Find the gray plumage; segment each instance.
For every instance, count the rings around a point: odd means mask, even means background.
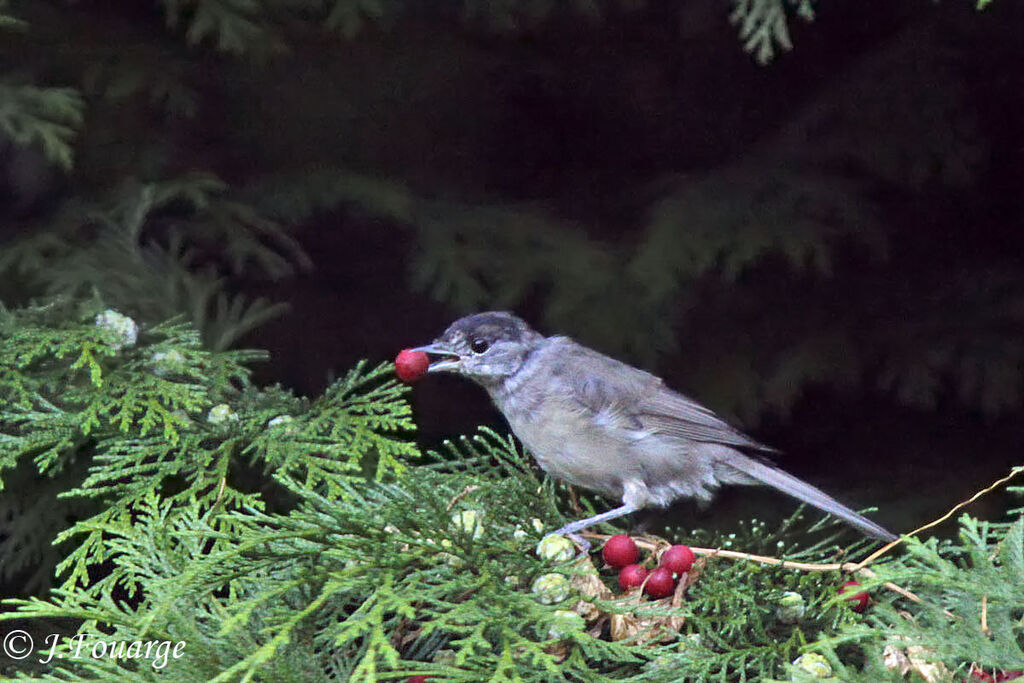
[[[486,389],[514,432],[546,472],[559,479],[622,501],[622,507],[570,525],[558,531],[571,535],[588,526],[647,507],[663,507],[684,496],[707,502],[721,484],[766,484],[847,521],[867,535],[887,541],[896,536],[807,483],[744,452],[765,453],[775,452],[719,419],[711,410],[666,387],[660,378],[599,353],[562,336],[544,337],[511,313],[493,312],[470,315],[453,323],[437,341],[419,349],[442,357],[428,368],[433,372],[454,372],[474,380]]]

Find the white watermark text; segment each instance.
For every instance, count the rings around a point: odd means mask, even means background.
[[[186,641],[154,640],[121,640],[107,639],[81,634],[70,636],[54,633],[47,635],[38,649],[31,634],[23,630],[17,629],[4,634],[0,645],[3,653],[11,659],[22,660],[34,656],[39,663],[44,665],[61,660],[91,659],[132,660],[148,662],[154,669],[163,669],[172,660],[181,658],[185,653]]]

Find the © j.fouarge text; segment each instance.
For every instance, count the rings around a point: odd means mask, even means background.
[[[154,640],[120,640],[91,637],[84,634],[78,634],[70,637],[55,633],[48,634],[37,649],[30,633],[22,630],[15,630],[4,635],[3,642],[4,654],[13,659],[24,659],[34,654],[40,664],[56,664],[60,661],[83,659],[135,660],[148,662],[154,669],[162,669],[172,660],[181,658],[185,653],[186,641]]]

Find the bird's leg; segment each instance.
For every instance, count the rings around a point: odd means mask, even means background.
[[[619,507],[591,517],[573,522],[561,528],[554,533],[561,535],[566,536],[580,547],[583,553],[589,552],[590,543],[577,533],[586,528],[635,512],[639,508],[626,504]]]

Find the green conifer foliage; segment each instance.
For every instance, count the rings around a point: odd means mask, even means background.
[[[615,595],[600,585],[615,581],[587,562],[543,560],[533,552],[543,533],[567,521],[561,488],[542,478],[513,440],[487,430],[423,458],[410,440],[413,417],[389,366],[357,366],[314,401],[250,383],[246,366],[260,354],[205,350],[192,329],[179,323],[139,327],[122,314],[87,303],[58,302],[4,312],[0,334],[0,460],[7,473],[21,461],[50,479],[90,452],[85,480],[59,498],[94,501],[93,513],[62,531],[61,587],[44,598],[8,600],[4,623],[62,624],[84,642],[185,641],[184,653],[155,668],[153,658],[73,656],[76,641],[62,640],[60,664],[21,669],[16,679],[56,681],[117,680],[382,681],[420,674],[461,681],[763,680],[786,674],[800,653],[820,652],[844,681],[904,680],[885,655],[913,650],[951,673],[973,664],[1006,671],[1023,665],[1020,582],[1024,577],[1024,522],[988,525],[965,516],[960,544],[911,541],[906,555],[871,565],[877,576],[863,582],[874,598],[868,612],[856,615],[838,594],[838,572],[811,572],[722,558],[703,559],[680,606]],[[861,557],[867,541],[840,550],[834,531],[815,535],[793,519],[776,530],[754,520],[725,537],[688,530],[691,543],[806,562]],[[538,576],[564,575],[571,586],[565,595],[545,598],[533,589]],[[806,607],[797,619],[779,617],[780,600],[787,591],[800,594]],[[884,588],[887,580],[917,594],[919,603]],[[616,622],[638,625],[615,640]],[[587,618],[566,620],[573,608]]]

